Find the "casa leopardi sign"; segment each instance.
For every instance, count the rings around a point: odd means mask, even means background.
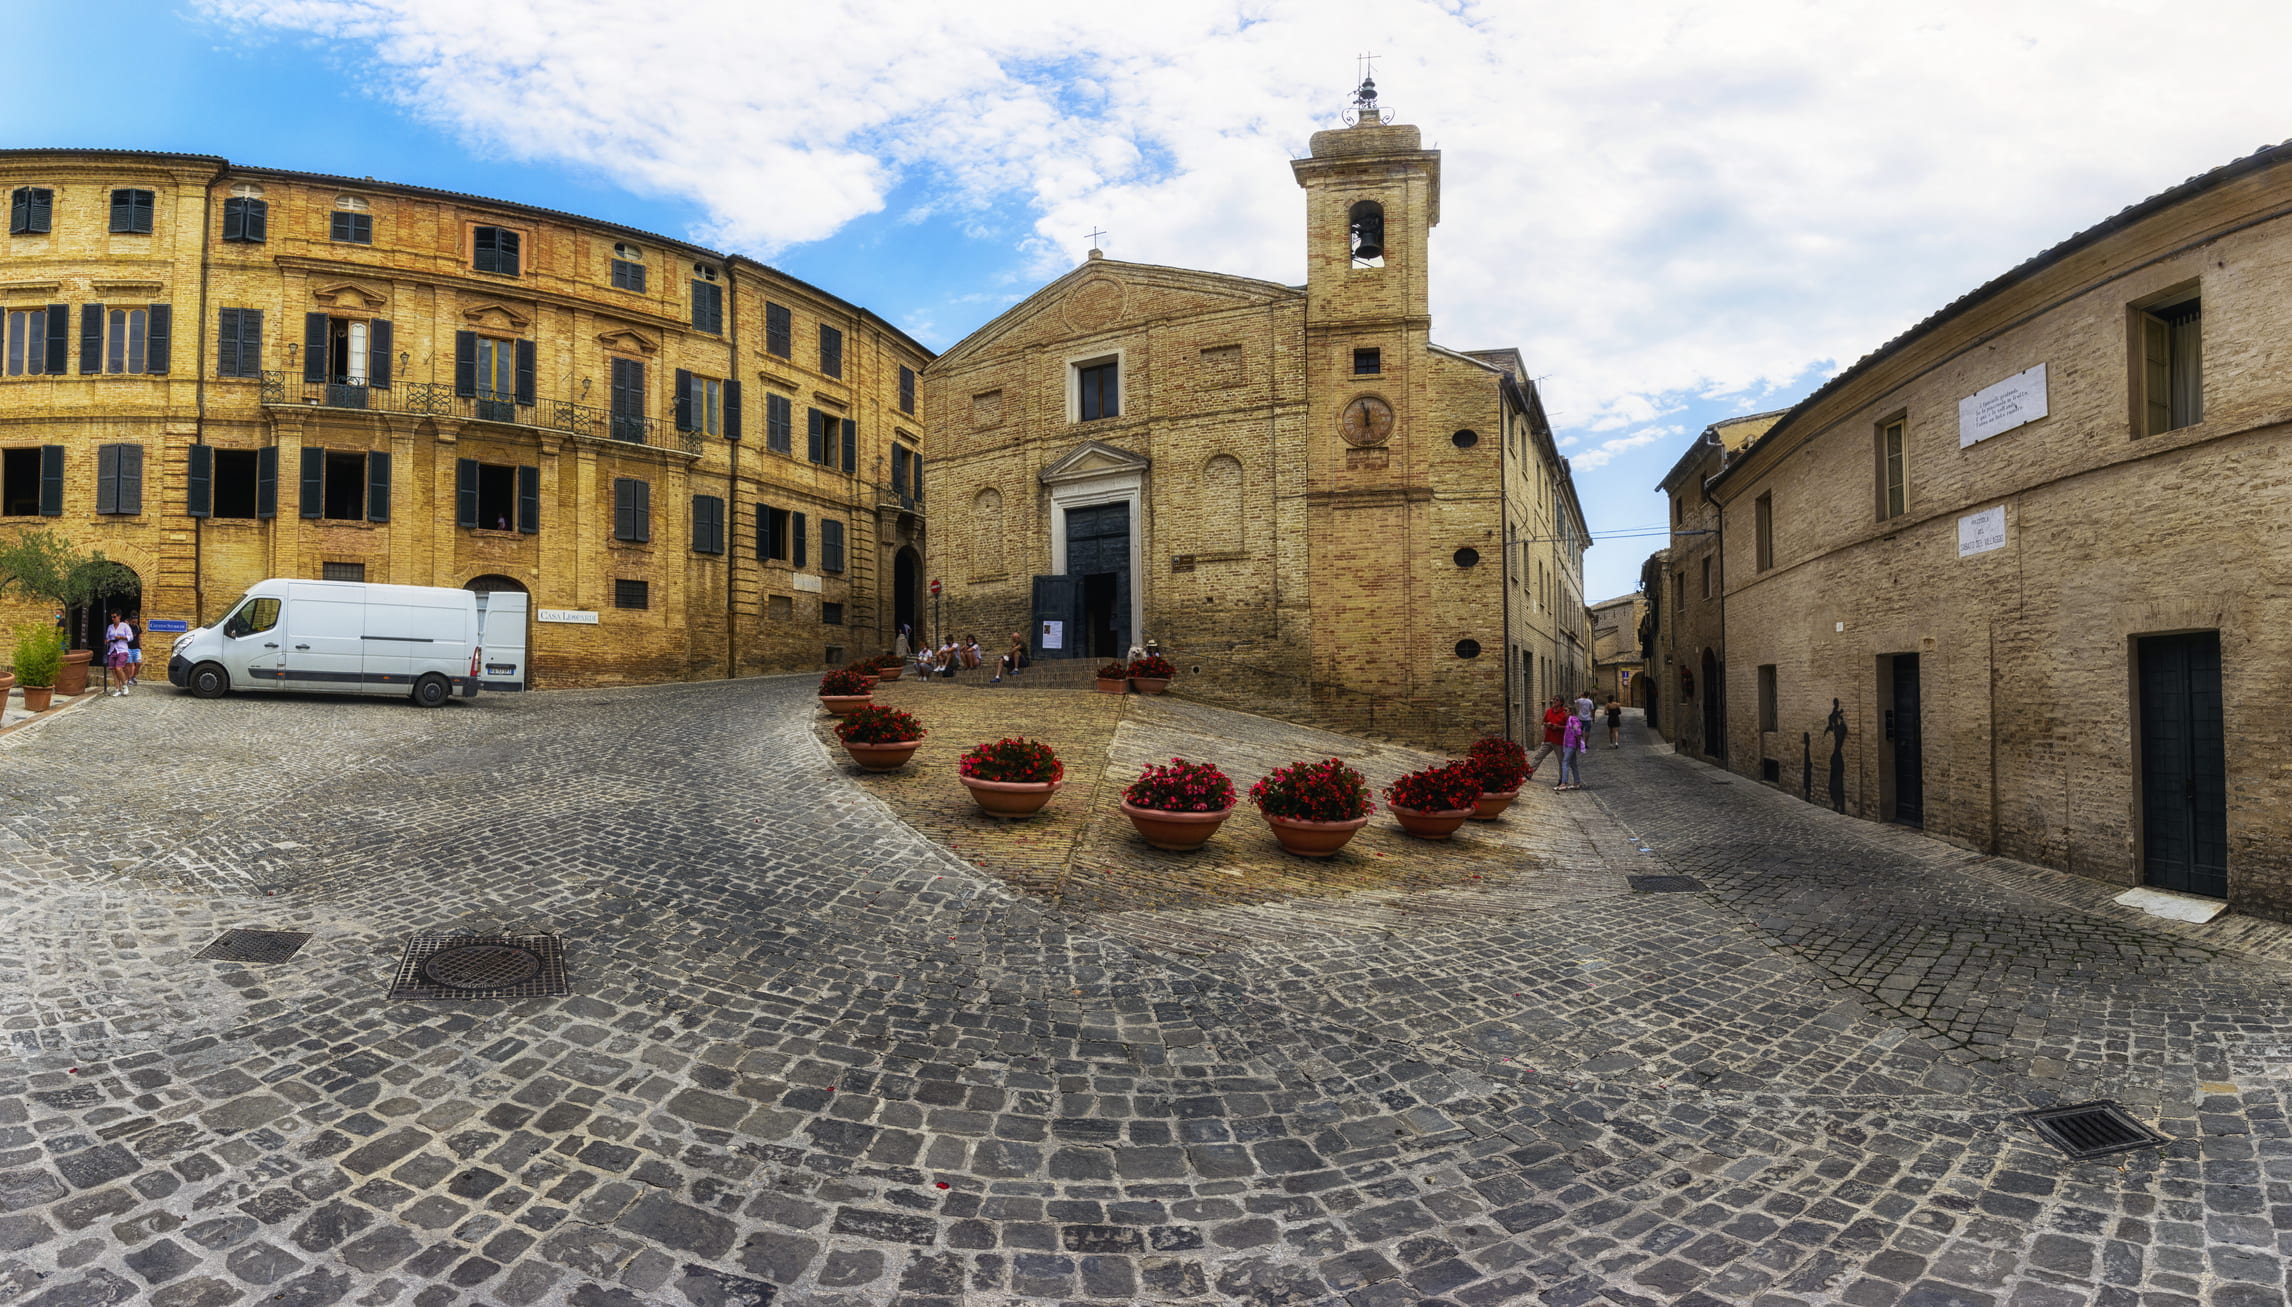
[[[535,612],[536,621],[547,623],[590,624],[599,624],[599,613],[594,611],[549,609],[540,609]]]

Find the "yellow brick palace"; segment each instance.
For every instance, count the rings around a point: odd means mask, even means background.
[[[278,576],[527,591],[539,617],[531,631],[533,682],[547,686],[694,679],[813,667],[884,649],[919,609],[923,539],[919,376],[932,353],[875,315],[751,260],[552,210],[408,186],[240,166],[215,157],[118,151],[0,151],[10,222],[0,253],[0,532],[44,525],[133,569],[145,620],[213,620],[253,581]],[[51,616],[10,599],[0,629]],[[73,611],[67,626],[84,648],[100,619]],[[151,636],[146,659],[165,665],[167,636]]]

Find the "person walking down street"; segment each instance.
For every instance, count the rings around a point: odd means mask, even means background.
[[[143,665],[143,651],[141,646],[140,613],[128,616],[126,623],[130,631],[129,644],[128,684],[131,689],[140,683],[140,677]]]
[[[113,686],[109,693],[114,697],[127,695],[129,688],[127,674],[133,630],[123,621],[121,613],[113,610],[105,633],[106,645],[106,665],[110,670]]]
[[[1574,701],[1574,715],[1584,722],[1587,741],[1590,735],[1597,709],[1591,691],[1587,689]]]
[[[1571,715],[1564,727],[1559,790],[1583,789],[1580,766],[1587,742],[1585,719]]]
[[[1607,700],[1605,714],[1611,748],[1620,748],[1620,732],[1623,709],[1618,699],[1612,695]]]
[[[1569,716],[1560,696],[1553,696],[1542,718],[1543,738],[1541,745],[1529,762],[1528,775],[1531,779],[1537,767],[1548,757],[1559,752],[1562,746],[1564,729]]]

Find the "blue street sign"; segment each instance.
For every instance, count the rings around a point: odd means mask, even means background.
[[[188,621],[175,619],[155,619],[148,623],[148,630],[152,633],[183,633],[189,629]]]

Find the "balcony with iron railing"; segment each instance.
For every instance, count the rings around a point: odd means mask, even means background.
[[[703,450],[701,433],[676,431],[673,425],[652,417],[613,413],[606,409],[559,400],[539,400],[526,404],[507,394],[459,395],[451,384],[402,382],[386,387],[369,386],[362,380],[313,381],[283,371],[262,372],[261,401],[268,406],[324,408],[434,417],[514,426],[661,448],[675,448],[696,456]]]

